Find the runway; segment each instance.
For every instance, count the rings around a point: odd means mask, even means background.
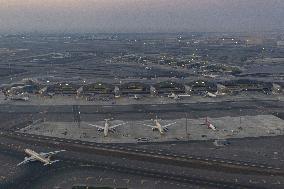
[[[140,164],[136,159],[133,163],[132,157],[126,157],[130,159],[126,161],[116,162],[113,158],[113,150],[125,151],[129,154],[131,152],[142,153],[145,158],[138,160],[148,161],[146,153],[153,158],[163,158],[163,156],[167,156],[179,161],[186,156],[189,159],[201,161],[207,161],[207,168],[205,170],[210,166],[214,167],[214,166],[211,162],[219,162],[219,166],[222,164],[242,164],[241,166],[251,167],[261,166],[243,162],[227,162],[230,160],[207,160],[200,157],[190,157],[187,155],[179,155],[172,153],[167,155],[165,151],[161,150],[157,151],[153,150],[144,150],[133,147],[128,147],[108,145],[93,145],[85,143],[80,144],[75,141],[62,141],[53,140],[50,138],[39,138],[28,136],[22,136],[18,139],[12,139],[12,145],[11,140],[7,148],[7,143],[1,143],[1,154],[17,158],[20,161],[24,154],[21,154],[21,150],[17,148],[16,144],[20,145],[23,141],[28,146],[32,145],[38,148],[46,148],[51,145],[46,141],[53,141],[57,144],[57,148],[63,148],[67,149],[66,154],[59,155],[58,157],[62,162],[56,164],[49,167],[44,167],[38,162],[26,165],[22,168],[27,169],[25,176],[14,182],[17,183],[22,183],[21,188],[29,188],[43,181],[46,176],[52,174],[59,173],[63,170],[67,171],[71,171],[79,169],[86,170],[104,170],[121,174],[143,177],[153,179],[158,179],[162,183],[166,182],[178,188],[179,184],[189,188],[193,186],[208,188],[219,188],[246,189],[255,188],[255,184],[229,182],[225,180],[219,180],[213,177],[205,177],[187,174],[185,171],[180,172],[179,169],[185,169],[178,166],[170,171],[164,168],[162,164],[166,163],[169,166],[173,166],[171,161],[163,161],[144,163],[144,166],[139,165]],[[269,167],[263,167],[262,172],[249,171],[249,167],[243,172],[239,170],[234,174],[250,174],[257,175],[270,176],[271,174],[276,175],[273,171],[268,174],[264,173]],[[101,154],[99,159],[97,158],[89,159],[87,154],[97,154],[97,150],[93,151],[92,148],[107,148],[111,150],[106,154]],[[216,168],[210,171],[217,170],[229,174],[234,173],[233,167],[225,169],[215,167]],[[195,161],[193,168],[197,170],[203,169],[197,161]],[[3,188],[8,188],[16,185],[7,183]],[[36,170],[37,174],[33,176],[32,172]],[[279,170],[276,168],[270,168],[272,170]],[[258,188],[266,188],[258,185]],[[81,155],[76,155],[73,153],[78,153]],[[33,138],[33,140],[29,140],[29,138]],[[261,169],[261,167],[257,167],[257,169]],[[148,165],[155,164],[152,166]]]
[[[62,148],[67,150],[74,151],[93,153],[104,155],[113,155],[119,157],[124,157],[132,159],[145,161],[156,162],[164,164],[170,164],[180,166],[185,166],[202,169],[215,169],[232,172],[241,172],[245,173],[266,174],[280,175],[284,176],[284,171],[281,170],[281,168],[245,162],[228,160],[222,159],[210,159],[201,157],[191,156],[184,154],[176,154],[171,152],[167,152],[162,150],[148,150],[144,149],[136,148],[132,146],[126,146],[110,144],[101,144],[82,141],[77,140],[65,139],[53,137],[49,137],[43,136],[11,132],[2,131],[0,134],[3,136],[22,141],[26,143],[30,143],[34,144],[36,143],[52,147]]]

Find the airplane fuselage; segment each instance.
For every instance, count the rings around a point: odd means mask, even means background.
[[[209,97],[216,98],[217,96],[218,95],[208,92],[207,93],[207,94]]]
[[[215,131],[216,129],[216,127],[212,124],[208,122],[206,124],[209,130],[210,129],[211,129]]]
[[[211,123],[209,122],[207,117],[206,116],[205,125],[209,128],[207,129],[211,129],[215,131],[217,130],[215,126]]]
[[[157,130],[162,134],[164,134],[164,130],[158,120],[155,120],[154,122]]]
[[[109,119],[105,119],[104,125],[103,126],[88,124],[91,126],[92,126],[96,127],[98,131],[103,133],[104,137],[107,137],[109,133],[110,132],[115,132],[116,129],[115,128],[121,125],[126,124],[124,123],[122,124],[112,125],[109,123]]]
[[[25,153],[28,154],[28,155],[33,157],[37,160],[45,164],[50,164],[50,160],[49,159],[42,156],[34,151],[30,149],[25,149]]]
[[[109,125],[108,120],[105,120],[104,134],[105,138],[108,134],[109,130]]]

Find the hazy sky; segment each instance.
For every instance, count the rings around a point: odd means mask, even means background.
[[[0,0],[0,32],[21,32],[25,31],[68,32],[170,32],[193,31],[248,31],[284,29],[284,0]]]

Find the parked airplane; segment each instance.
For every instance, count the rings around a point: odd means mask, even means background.
[[[214,98],[218,97],[217,96],[217,95],[213,93],[207,92],[206,95],[207,96]]]
[[[118,124],[116,125],[110,126],[109,121],[109,119],[105,119],[105,123],[104,126],[95,125],[91,124],[87,124],[90,126],[97,127],[99,132],[103,131],[104,132],[104,136],[107,137],[109,132],[115,132],[115,128],[122,125],[127,124],[125,123]]]
[[[137,100],[140,100],[142,97],[140,95],[136,95],[136,93],[134,96],[130,96],[130,98]]]
[[[168,95],[168,98],[171,98],[177,100],[181,98],[177,95],[173,93],[172,93]]]
[[[11,97],[10,96],[10,100],[17,101],[28,101],[29,99],[29,97],[15,96]]]
[[[207,74],[203,74],[204,77],[211,78],[215,78],[219,76],[220,75]]]
[[[177,123],[175,122],[162,126],[159,121],[157,117],[155,117],[157,118],[153,120],[154,122],[154,126],[152,125],[143,124],[144,126],[151,127],[153,131],[157,131],[156,130],[160,132],[162,134],[163,134],[168,131],[168,128],[166,127],[173,125]]]
[[[205,125],[209,128],[207,129],[211,129],[215,131],[218,129],[212,124],[212,123],[208,121],[208,117],[207,116],[205,122],[201,125]]]
[[[191,95],[187,94],[178,94],[172,93],[168,95],[168,98],[173,98],[171,99],[178,100],[184,98],[191,97]]]
[[[30,162],[39,161],[45,164],[44,165],[44,166],[53,164],[54,163],[60,161],[58,160],[51,161],[50,158],[51,156],[61,152],[63,152],[66,150],[54,151],[55,152],[42,153],[44,152],[38,153],[30,149],[24,149],[25,153],[29,155],[31,157],[26,157],[25,156],[24,161],[23,161],[16,165],[19,166],[23,164],[29,163]]]

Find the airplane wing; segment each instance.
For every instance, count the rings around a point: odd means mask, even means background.
[[[122,123],[120,124],[119,124],[109,127],[109,129],[112,129],[125,124],[127,123]]]
[[[155,128],[155,126],[144,124],[143,125],[148,127]]]
[[[44,152],[39,153],[39,155],[44,156],[44,157],[54,155],[58,153],[66,151],[67,150],[60,150],[58,151],[50,152],[46,153],[42,153]]]
[[[23,164],[29,163],[30,161],[34,161],[35,160],[33,156],[29,157],[25,157],[24,161],[21,162],[16,165],[19,166]]]
[[[162,126],[163,128],[166,127],[176,124],[176,122],[175,122],[173,123],[172,123]]]
[[[61,161],[59,160],[53,160],[55,161],[51,161],[48,163],[44,164],[44,166],[53,164],[54,163]]]
[[[96,127],[100,129],[104,129],[104,127],[96,125],[90,124],[88,124],[89,126]]]

